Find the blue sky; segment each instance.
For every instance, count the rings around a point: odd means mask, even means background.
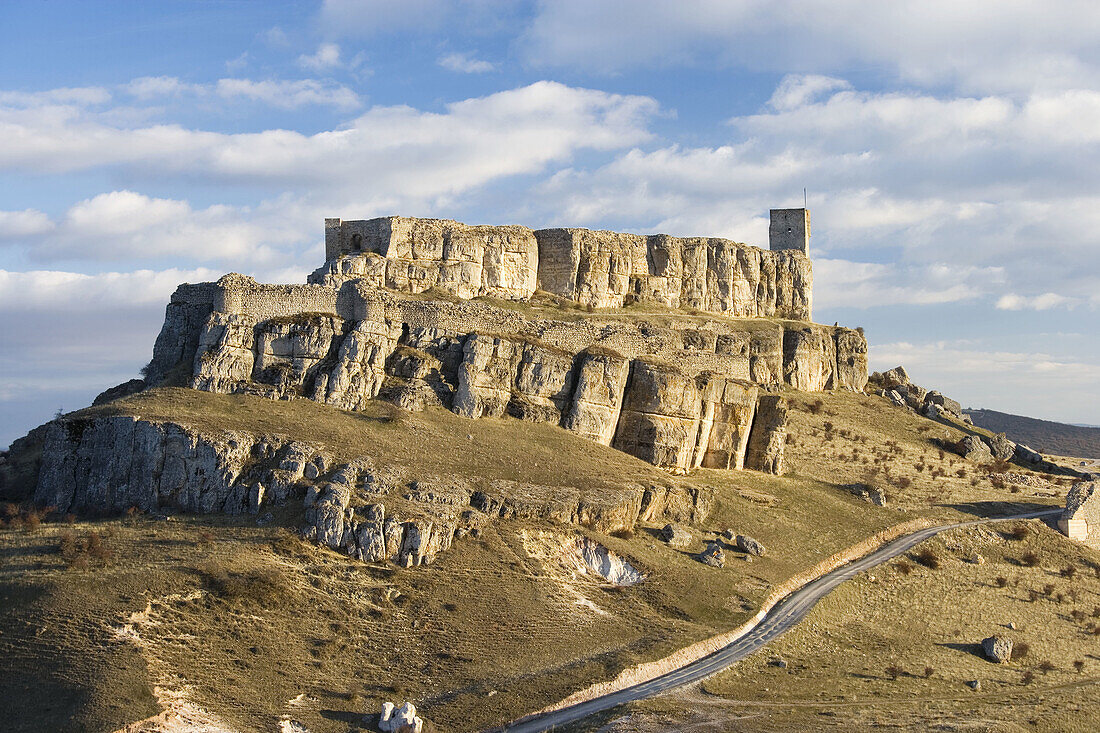
[[[559,0],[553,2],[331,0],[327,2],[6,2],[0,5],[0,358],[0,443],[6,443],[56,412],[85,406],[98,391],[134,376],[147,360],[173,287],[237,270],[267,281],[299,282],[321,262],[324,216],[362,218],[395,213],[539,227],[557,225],[719,236],[765,245],[768,208],[799,205],[806,187],[813,216],[816,320],[866,327],[874,369],[904,364],[915,379],[972,405],[1076,423],[1100,423],[1100,8],[1093,2],[862,2]]]

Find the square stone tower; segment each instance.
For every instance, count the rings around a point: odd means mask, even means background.
[[[808,255],[808,246],[810,235],[810,211],[804,207],[794,209],[770,209],[770,228],[769,232],[770,250],[774,251],[783,250],[798,250]]]

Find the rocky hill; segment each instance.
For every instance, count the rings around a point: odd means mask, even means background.
[[[1079,426],[1043,420],[983,409],[967,408],[966,412],[975,424],[992,431],[1004,433],[1017,442],[1024,442],[1043,452],[1057,455],[1096,459],[1100,459],[1100,428]]]

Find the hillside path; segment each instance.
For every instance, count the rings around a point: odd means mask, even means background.
[[[808,583],[781,600],[752,629],[732,643],[707,656],[655,678],[600,697],[505,726],[502,730],[512,733],[538,733],[575,722],[594,714],[622,704],[647,698],[704,680],[763,648],[768,642],[789,630],[805,617],[817,602],[842,583],[862,572],[895,558],[935,535],[948,530],[980,524],[1035,518],[1061,513],[1061,508],[1023,514],[963,522],[926,528],[893,540],[875,550]]]

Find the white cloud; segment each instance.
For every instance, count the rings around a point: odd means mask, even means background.
[[[257,81],[246,79],[227,78],[218,80],[215,93],[226,99],[243,98],[261,102],[277,108],[294,109],[307,105],[330,106],[340,109],[349,110],[359,107],[361,103],[357,95],[350,89],[341,85],[309,79],[293,81],[283,80],[271,80]]]
[[[122,87],[126,92],[139,99],[146,100],[157,97],[174,95],[186,92],[194,92],[203,90],[200,85],[186,84],[176,77],[162,76],[155,77],[142,77],[134,79]]]
[[[297,61],[299,66],[317,72],[323,72],[341,66],[341,49],[337,43],[326,42],[319,45],[315,53],[311,55],[300,55]]]
[[[41,235],[53,229],[54,225],[45,213],[32,209],[27,209],[20,211],[0,211],[0,243],[4,240],[14,240]]]
[[[100,87],[72,87],[33,92],[27,92],[7,90],[0,90],[0,105],[15,108],[33,108],[58,105],[91,106],[104,104],[111,100],[111,94],[107,89]]]
[[[1051,292],[1047,292],[1030,297],[1013,294],[1005,294],[996,301],[996,308],[1003,310],[1030,310],[1043,311],[1058,307],[1071,307],[1079,303],[1078,299],[1070,298]]]
[[[179,284],[185,282],[201,282],[217,279],[222,273],[207,269],[182,270],[173,268],[159,271],[141,270],[130,272],[108,272],[94,275],[76,272],[47,270],[18,272],[0,270],[0,308],[8,311],[26,309],[61,311],[78,308],[84,311],[123,306],[129,307],[164,303]]]
[[[338,129],[307,135],[287,130],[268,130],[257,133],[229,134],[189,130],[173,124],[124,129],[66,110],[37,111],[34,115],[0,108],[0,138],[9,142],[0,148],[0,169],[64,172],[107,166],[157,171],[158,175],[198,175],[208,180],[247,180],[279,185],[294,183],[353,190],[360,199],[396,191],[404,195],[427,196],[458,193],[505,176],[538,172],[551,161],[566,161],[580,149],[614,150],[650,139],[646,124],[659,108],[652,98],[573,88],[553,82],[539,82],[529,86],[448,104],[443,112],[424,112],[406,106],[376,107]],[[219,92],[266,95],[284,94],[275,87],[250,83],[219,84]]]
[[[768,103],[771,108],[781,111],[793,109],[817,100],[822,94],[839,90],[846,90],[851,89],[850,83],[845,80],[821,75],[790,74],[784,78],[773,94]]]
[[[474,58],[471,53],[463,52],[461,53],[457,52],[441,56],[436,63],[441,67],[448,70],[460,73],[486,73],[496,70],[496,66],[490,62]]]
[[[930,86],[954,85],[966,91],[1018,92],[1046,88],[1095,87],[1100,69],[1100,53],[1094,39],[1100,34],[1100,16],[1091,0],[1066,0],[1056,3],[1028,0],[1006,3],[999,0],[892,0],[833,0],[827,3],[807,3],[796,0],[685,0],[675,3],[653,0],[540,0],[535,17],[516,46],[533,63],[614,72],[637,67],[734,66],[767,71],[798,71],[829,75],[862,67],[883,71],[907,82]]]
[[[278,26],[274,26],[260,33],[256,36],[269,46],[279,48],[283,48],[289,45],[289,39],[285,31]]]

